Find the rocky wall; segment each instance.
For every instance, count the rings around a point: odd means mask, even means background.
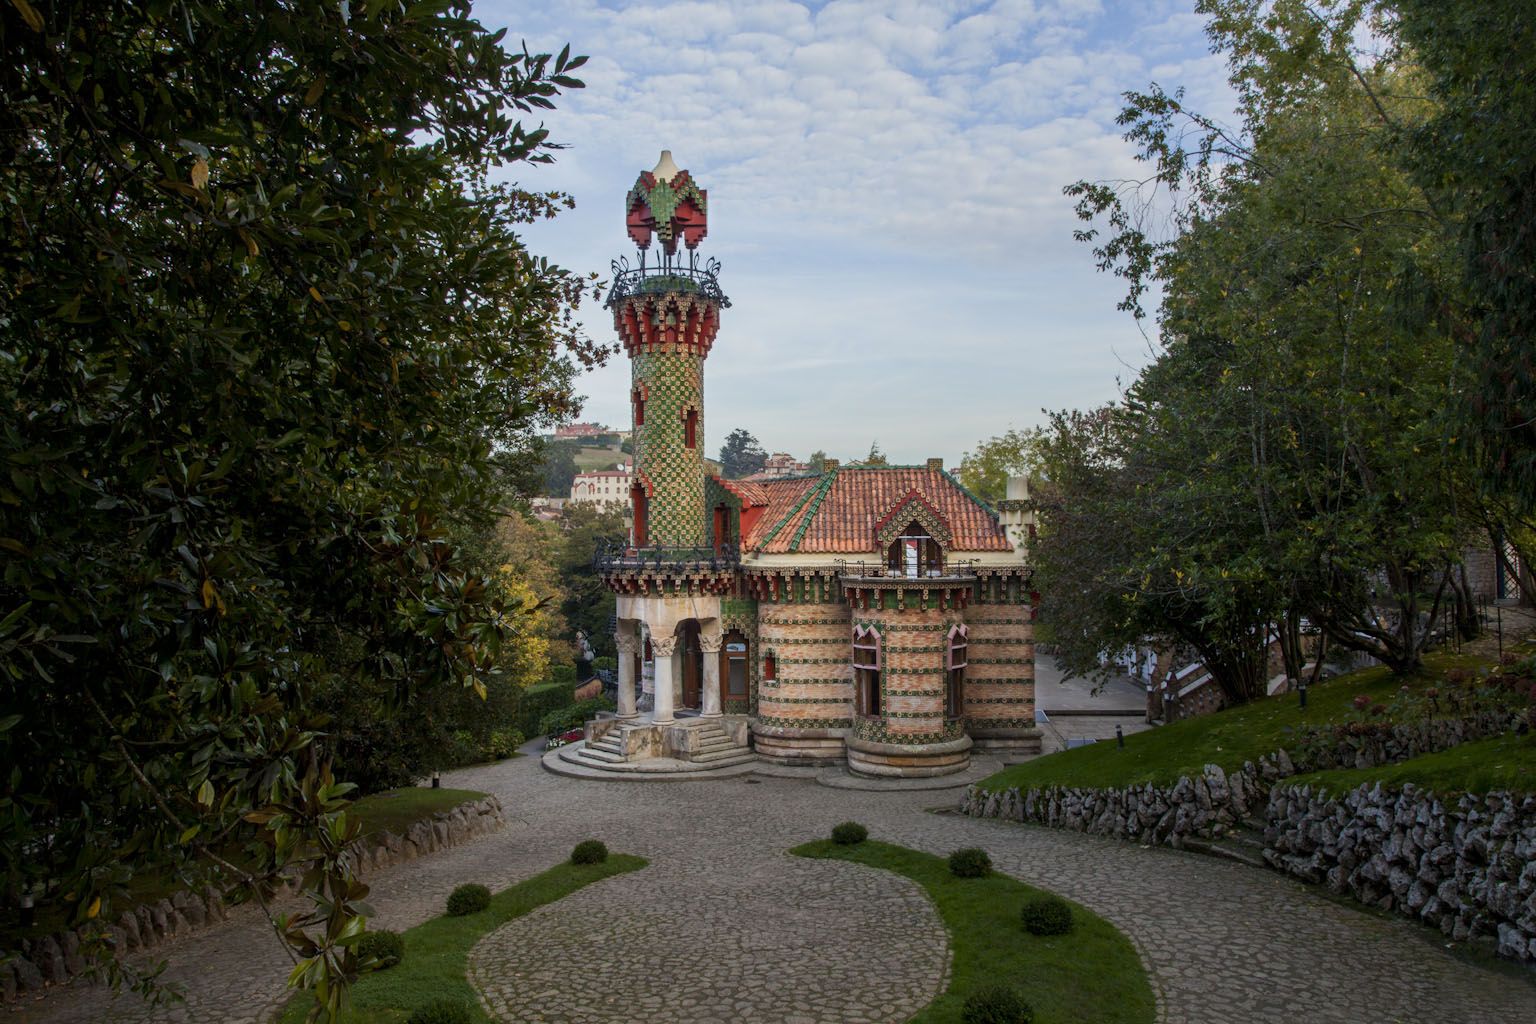
[[[388,831],[369,845],[355,844],[356,872],[360,877],[473,839],[500,829],[505,823],[500,801],[489,795],[416,822],[402,836]],[[200,892],[180,891],[164,899],[125,910],[107,929],[120,952],[129,953],[152,949],[164,943],[214,925],[230,916],[230,908],[212,888]],[[7,1002],[86,972],[92,964],[82,951],[82,935],[66,931],[22,940],[14,949],[0,951],[0,998]],[[298,892],[298,872],[285,873],[285,884],[278,899]]]
[[[1334,796],[1305,787],[1276,787],[1266,805],[1265,858],[1277,870],[1350,896],[1370,906],[1420,920],[1458,941],[1486,935],[1495,941],[1500,956],[1536,963],[1536,796],[1499,793],[1463,795],[1450,802],[1406,784],[1400,791],[1387,790],[1377,783]]]

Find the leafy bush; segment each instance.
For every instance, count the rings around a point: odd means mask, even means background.
[[[575,666],[568,663],[551,665],[548,678],[551,684],[562,684],[569,688],[574,686],[577,681],[576,677]]]
[[[868,839],[868,831],[866,827],[858,823],[849,821],[838,824],[832,829],[831,836],[833,842],[840,845],[856,845]]]
[[[617,671],[617,658],[609,656],[601,656],[594,659],[593,666],[595,670]]]
[[[966,998],[961,1015],[962,1024],[1033,1024],[1034,1010],[1015,988],[1005,985],[996,985],[974,992]]]
[[[1062,935],[1072,931],[1073,919],[1070,906],[1061,898],[1051,895],[1044,895],[1031,898],[1025,902],[1021,911],[1021,918],[1024,928],[1033,935],[1041,936]]]
[[[985,877],[990,874],[992,866],[989,855],[981,848],[963,848],[953,852],[950,856],[948,862],[951,873],[956,877],[967,878],[976,878]]]
[[[405,1024],[475,1024],[476,1016],[471,1006],[463,1000],[448,998],[443,998],[424,1004],[413,1011]]]
[[[382,970],[395,966],[403,959],[405,948],[404,939],[399,933],[387,930],[365,932],[355,948],[359,959],[365,961],[371,959],[376,961],[375,969]]]
[[[552,682],[529,687],[521,696],[516,726],[525,736],[541,734],[540,724],[544,716],[555,710],[568,706],[572,699],[572,684]]]
[[[466,883],[456,888],[451,894],[447,902],[447,913],[451,916],[463,916],[483,910],[489,905],[491,894],[486,886],[473,883]]]
[[[514,756],[525,741],[525,736],[521,731],[511,728],[492,730],[480,751],[485,760],[499,760]]]
[[[605,862],[608,856],[608,851],[604,843],[593,838],[579,843],[574,847],[570,859],[571,863],[576,865],[595,864]]]
[[[545,715],[539,723],[538,734],[547,736],[559,734],[574,728],[579,728],[588,720],[595,717],[599,711],[614,711],[614,703],[605,697],[597,697],[554,710]]]

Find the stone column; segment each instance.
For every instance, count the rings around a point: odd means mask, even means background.
[[[654,707],[653,720],[655,724],[671,724],[674,720],[674,662],[678,638],[674,636],[660,638],[653,635],[652,644],[655,677],[654,682]]]
[[[640,641],[631,624],[627,633],[625,624],[621,623],[615,640],[618,651],[618,674],[617,714],[620,719],[635,719],[638,715],[636,708],[636,689],[639,681],[635,678],[635,657],[640,649]]]
[[[702,703],[701,717],[722,717],[722,705],[720,671],[720,654],[723,638],[722,633],[717,630],[713,634],[700,634],[700,644],[703,656]]]

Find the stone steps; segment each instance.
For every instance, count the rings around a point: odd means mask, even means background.
[[[1270,868],[1263,855],[1264,845],[1261,834],[1253,831],[1240,829],[1228,833],[1217,839],[1187,838],[1182,842],[1185,849],[1210,856],[1233,861],[1257,868]]]
[[[736,745],[718,722],[709,722],[698,729],[698,740],[687,757],[690,762],[722,767],[743,763],[754,759],[755,755],[748,746]]]

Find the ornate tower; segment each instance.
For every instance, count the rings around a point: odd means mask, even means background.
[[[641,173],[626,197],[626,227],[638,250],[634,268],[625,257],[613,262],[614,280],[607,302],[619,337],[632,362],[631,406],[634,443],[635,477],[630,496],[634,519],[631,542],[636,549],[702,548],[707,538],[704,459],[703,363],[717,334],[721,310],[730,304],[717,284],[718,260],[699,263],[697,247],[707,233],[707,193],[673,162],[670,151],[663,151],[656,169]],[[660,240],[659,251],[651,258],[652,240]]]

